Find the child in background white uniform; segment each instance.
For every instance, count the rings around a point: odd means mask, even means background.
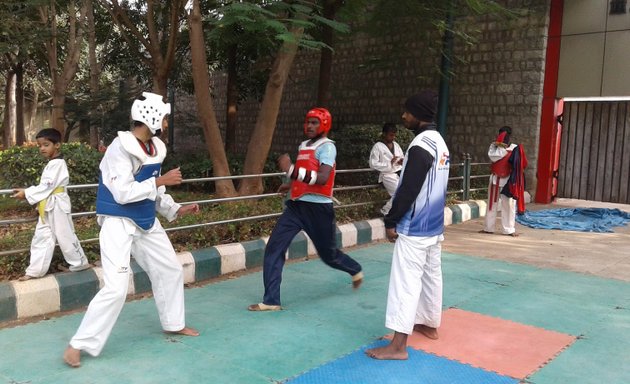
[[[75,272],[91,267],[75,233],[71,215],[71,202],[65,188],[69,183],[69,175],[67,165],[60,152],[61,142],[61,133],[55,129],[49,128],[41,130],[36,137],[40,153],[49,160],[41,176],[39,185],[23,189],[15,189],[13,197],[27,200],[30,205],[38,204],[39,217],[31,244],[30,255],[30,263],[24,275],[18,279],[22,281],[43,277],[47,272],[50,266],[56,241],[64,257],[70,266],[69,270]]]
[[[150,279],[161,325],[164,332],[192,336],[200,335],[197,331],[186,326],[185,322],[183,269],[165,231],[156,216],[156,211],[171,221],[182,215],[198,212],[198,204],[179,205],[165,191],[165,187],[182,183],[182,177],[179,167],[162,174],[161,165],[166,155],[166,146],[157,136],[169,126],[167,116],[170,112],[170,104],[162,102],[162,95],[145,92],[142,98],[135,100],[131,109],[131,117],[134,122],[131,132],[122,130],[107,149],[99,167],[100,173],[96,205],[97,220],[101,228],[99,236],[104,285],[90,303],[78,330],[71,340],[63,356],[65,362],[72,367],[79,367],[81,350],[97,357],[101,352],[126,301],[131,270],[130,261],[131,254]]]
[[[374,144],[370,154],[369,163],[370,168],[379,171],[378,183],[382,183],[390,196],[389,200],[381,209],[382,215],[387,215],[391,207],[394,194],[398,186],[399,178],[399,173],[402,168],[402,164],[404,159],[404,154],[399,144],[395,141],[397,130],[396,124],[391,123],[385,123],[382,129],[382,137],[380,141]]]

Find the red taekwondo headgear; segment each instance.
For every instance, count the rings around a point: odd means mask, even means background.
[[[331,128],[332,124],[332,118],[330,113],[327,109],[323,108],[313,108],[307,112],[305,119],[304,126],[304,131],[306,134],[308,119],[311,118],[316,118],[319,120],[320,124],[317,134],[328,133]]]
[[[495,141],[496,145],[504,146],[505,147],[509,146],[510,142],[511,127],[507,126],[506,126],[499,128],[499,133]]]

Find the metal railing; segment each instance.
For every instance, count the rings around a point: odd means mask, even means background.
[[[461,181],[462,188],[448,191],[449,195],[461,195],[463,201],[468,200],[471,191],[485,190],[485,188],[471,188],[471,179],[480,178],[486,178],[490,175],[472,175],[470,169],[474,166],[487,165],[487,163],[472,163],[469,155],[464,153],[464,161],[460,163],[452,163],[450,168],[461,168],[461,175],[450,177],[449,181]],[[263,220],[280,216],[282,212],[274,213],[229,219],[165,228],[167,232],[192,229],[234,223]],[[195,204],[216,204],[283,196],[279,193],[265,193],[253,195],[218,198],[181,202],[180,205]],[[182,184],[214,182],[221,180],[235,180],[251,178],[258,178],[281,177],[286,175],[282,172],[276,173],[228,176],[187,179],[183,180]],[[341,186],[335,187],[333,191],[344,191],[361,190],[381,188],[381,184],[368,184],[364,185]],[[371,200],[357,203],[343,204],[336,201],[335,209],[355,207],[385,202],[387,200]],[[0,220],[0,226],[32,222],[37,221],[37,217]],[[336,170],[337,174],[376,172],[370,168]],[[66,190],[96,189],[98,184],[67,185]],[[13,254],[28,252],[29,248],[0,251],[0,257]],[[96,211],[87,211],[85,212],[76,212],[71,214],[72,218],[87,216],[94,216]],[[97,242],[98,238],[80,240],[80,244],[85,244]],[[0,195],[13,194],[13,189],[0,189]]]

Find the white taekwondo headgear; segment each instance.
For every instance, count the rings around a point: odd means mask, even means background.
[[[142,95],[145,99],[136,99],[133,104],[131,110],[131,117],[133,121],[138,121],[147,125],[152,133],[152,134],[156,134],[156,132],[162,128],[162,121],[164,116],[171,113],[171,107],[170,103],[164,103],[162,95],[148,92],[143,92]]]

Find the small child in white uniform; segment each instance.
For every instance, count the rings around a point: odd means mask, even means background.
[[[65,188],[69,183],[69,175],[67,165],[60,152],[61,142],[61,133],[55,129],[50,128],[41,130],[36,137],[40,153],[49,161],[44,169],[38,185],[23,189],[15,189],[12,196],[18,199],[26,199],[30,205],[38,204],[39,217],[31,244],[30,255],[30,263],[24,275],[18,279],[22,281],[45,276],[50,266],[56,242],[57,242],[66,262],[70,265],[69,270],[74,272],[86,269],[90,266],[74,230],[71,214],[71,202]]]

